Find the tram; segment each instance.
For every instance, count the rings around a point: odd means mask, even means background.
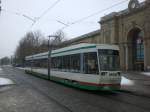
[[[93,90],[111,90],[118,90],[120,89],[121,79],[120,63],[119,54],[119,50],[118,46],[114,45],[98,44],[94,44],[82,43],[80,44],[74,45],[67,47],[55,50],[52,50],[51,55],[51,63],[50,80],[51,80],[65,84],[82,89]],[[48,61],[48,57],[49,53],[45,52],[46,53],[42,53],[26,57],[26,61],[28,68],[30,65],[31,69],[26,69],[26,72],[31,73],[39,73],[45,75],[49,74],[48,73],[47,65]]]

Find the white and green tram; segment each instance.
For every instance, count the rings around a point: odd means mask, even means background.
[[[120,89],[121,77],[119,57],[119,50],[118,46],[114,45],[98,44],[92,44],[83,43],[75,45],[74,45],[56,50],[51,51],[51,71],[50,79],[58,82],[76,87],[83,89],[94,90],[118,90]],[[48,52],[44,53],[42,53],[26,57],[27,65],[34,62],[34,64],[32,64],[32,69],[27,69],[26,72],[31,73],[39,73],[42,75],[47,75]]]

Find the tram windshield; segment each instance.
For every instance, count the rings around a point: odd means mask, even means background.
[[[99,55],[100,63],[100,67],[101,71],[115,71],[119,70],[120,66],[119,59],[120,61],[119,56],[119,52],[120,51],[116,50],[102,49],[100,50],[99,51]]]

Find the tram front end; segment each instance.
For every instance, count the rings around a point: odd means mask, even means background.
[[[120,63],[119,53],[119,49],[101,49],[99,50],[98,51],[99,56],[100,74],[100,83],[99,83],[101,91],[102,90],[107,90],[105,91],[109,90],[107,91],[111,90],[110,91],[116,90],[120,90],[121,86],[121,78]]]

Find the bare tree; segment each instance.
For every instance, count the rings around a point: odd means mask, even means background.
[[[26,33],[26,34],[20,41],[16,49],[14,57],[15,57],[15,62],[21,64],[23,64],[25,60],[25,57],[31,55],[39,53],[48,51],[48,38],[45,39],[43,35],[40,31],[36,31],[34,32],[30,32]],[[58,31],[53,35],[57,35],[57,38],[56,38],[51,41],[51,45],[54,45],[54,47],[52,48],[56,49],[60,47],[60,45],[59,47],[60,43],[64,41],[65,39],[66,41],[66,39],[65,35],[63,31],[60,30]]]
[[[4,57],[0,59],[0,65],[6,65],[10,64],[10,58],[8,57]]]
[[[25,59],[25,56],[31,55],[41,52],[41,47],[43,40],[44,37],[40,31],[35,31],[37,32],[29,32],[20,40],[19,44],[16,49],[15,54],[16,59],[17,63],[21,63],[20,64],[24,63]]]
[[[60,46],[59,45],[60,43],[66,40],[67,40],[66,35],[62,30],[59,30],[55,32],[54,35],[58,36],[52,40],[52,44]]]

